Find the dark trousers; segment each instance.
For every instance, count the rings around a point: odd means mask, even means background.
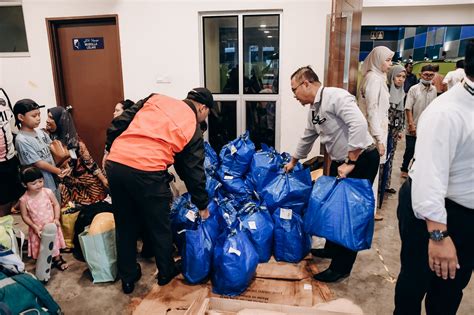
[[[416,140],[416,136],[406,135],[406,146],[403,158],[401,169],[402,172],[408,172],[410,163],[413,158],[415,149]]]
[[[428,262],[428,246],[429,240],[426,221],[415,218],[411,204],[411,181],[407,180],[400,189],[397,213],[399,221],[399,230],[402,243],[401,252],[401,269],[398,278],[395,291],[395,307],[394,314],[399,315],[421,314],[421,303],[426,294],[425,304],[426,314],[452,315],[456,314],[463,295],[462,291],[469,282],[474,264],[474,235],[472,231],[474,224],[474,210],[466,208],[448,199],[444,200],[447,211],[447,228],[455,246],[460,267],[456,272],[455,279],[444,280],[431,271]]]
[[[357,252],[351,250],[328,240],[326,240],[325,246],[325,250],[332,258],[332,260],[329,269],[342,274],[346,274],[350,273],[357,256]],[[364,151],[359,157],[353,171],[347,175],[350,178],[368,179],[373,184],[379,168],[379,163],[380,159],[379,152],[375,148],[369,151]],[[330,169],[330,176],[337,176],[338,174],[337,169],[342,163],[332,161]]]
[[[116,226],[116,236],[119,274],[123,282],[132,282],[136,276],[136,251],[137,239],[143,227],[147,236],[147,244],[154,255],[156,263],[160,276],[168,277],[172,275],[174,268],[172,235],[169,218],[170,204],[172,196],[169,186],[170,175],[165,171],[150,172],[142,171],[117,163],[108,161],[106,166],[114,210],[114,215]]]

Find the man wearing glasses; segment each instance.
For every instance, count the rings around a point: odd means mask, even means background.
[[[421,72],[421,78],[419,83],[410,88],[408,92],[405,104],[406,122],[406,146],[401,169],[401,175],[403,178],[407,178],[409,165],[414,155],[416,139],[416,128],[418,120],[421,114],[437,96],[437,89],[432,85],[432,81],[435,75],[435,68],[430,64],[429,64],[422,67]]]
[[[316,139],[320,137],[331,159],[330,176],[335,176],[368,179],[373,183],[378,170],[380,156],[368,131],[367,122],[356,102],[355,97],[345,90],[339,88],[325,87],[321,84],[317,75],[310,67],[306,66],[298,69],[291,75],[291,87],[295,97],[303,106],[310,104],[306,128],[289,163],[285,167],[285,171],[290,172],[299,160],[307,157]],[[328,269],[314,276],[316,280],[326,282],[334,282],[349,276],[358,253],[327,240],[324,249],[312,249],[312,255],[319,257],[333,259]]]

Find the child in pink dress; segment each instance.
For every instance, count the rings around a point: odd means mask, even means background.
[[[41,232],[45,224],[54,223],[57,227],[57,232],[55,241],[54,241],[52,266],[57,268],[62,271],[66,270],[69,267],[60,254],[60,249],[66,247],[59,220],[60,212],[59,204],[53,192],[49,189],[43,187],[44,183],[43,175],[40,169],[31,165],[21,171],[21,178],[24,186],[26,187],[26,191],[20,199],[20,210],[23,221],[29,226],[28,241],[28,255],[34,259],[38,259],[41,239]]]

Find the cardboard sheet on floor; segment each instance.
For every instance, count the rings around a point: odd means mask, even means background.
[[[229,297],[217,295],[212,293],[210,297],[217,297],[225,299],[244,300],[265,303],[283,304],[287,305],[304,306],[313,306],[313,292],[311,280],[307,279],[299,281],[291,281],[268,279],[255,278],[246,291],[240,295],[235,297]]]
[[[212,297],[208,298],[200,299],[189,308],[185,315],[304,315],[361,315],[362,313],[358,307],[353,304],[342,308],[329,305],[325,308],[313,307],[300,307],[285,305],[269,304],[247,301],[223,299]]]
[[[165,287],[161,287],[155,284],[150,291],[132,313],[135,315],[147,315],[151,314],[158,315],[173,315],[184,314],[194,300],[196,300],[202,292],[200,289],[206,288],[206,285],[189,285],[184,282],[184,280],[175,278],[175,279]]]
[[[289,280],[300,280],[305,279],[311,277],[310,271],[308,267],[308,261],[304,260],[297,264],[282,262],[277,262],[273,258],[267,263],[262,263],[257,266],[257,270],[256,275],[257,278],[278,279]]]
[[[173,280],[170,284],[162,288],[156,285],[153,286],[151,290],[135,309],[134,315],[162,314],[173,315],[184,314],[189,307],[194,302],[200,297],[202,303],[205,298],[219,298],[224,300],[247,301],[271,304],[290,305],[304,307],[309,307],[332,300],[332,293],[326,284],[312,280],[311,273],[320,272],[313,260],[305,260],[297,264],[282,263],[273,261],[267,264],[259,264],[264,266],[260,271],[260,275],[277,278],[278,279],[263,278],[259,278],[259,273],[245,292],[239,296],[230,298],[217,295],[210,293],[212,289],[210,282],[205,285],[189,285],[184,282],[182,278]],[[284,276],[283,272],[289,272],[291,276]]]

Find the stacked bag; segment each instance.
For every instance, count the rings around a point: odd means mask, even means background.
[[[255,147],[247,132],[223,147],[218,157],[207,141],[205,145],[205,155],[206,189],[211,199],[209,206],[210,217],[205,220],[200,219],[197,207],[193,205],[189,194],[184,194],[174,201],[170,213],[170,217],[174,240],[183,258],[183,274],[187,282],[192,284],[201,283],[211,279],[214,293],[232,296],[241,294],[249,285],[255,274],[258,263],[267,262],[273,254],[278,261],[299,262],[310,252],[310,236],[304,232],[302,216],[306,210],[311,192],[312,184],[309,171],[298,164],[292,173],[284,173],[283,166],[290,161],[290,154],[280,154],[273,149],[263,145],[261,151],[255,153]]]

